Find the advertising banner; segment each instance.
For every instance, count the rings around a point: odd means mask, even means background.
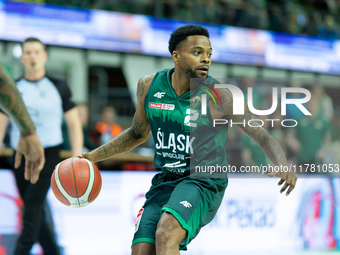
[[[214,255],[219,254],[244,254],[256,252],[263,254],[279,254],[283,250],[292,254],[301,251],[325,251],[339,248],[340,230],[339,222],[340,180],[336,178],[332,179],[324,178],[300,178],[295,189],[289,197],[280,194],[277,184],[278,179],[266,178],[234,178],[230,175],[229,184],[220,208],[216,216],[210,224],[203,228],[197,237],[188,247],[190,254]],[[48,201],[50,205],[59,244],[62,248],[65,255],[110,254],[124,255],[130,253],[131,242],[137,221],[137,215],[143,205],[145,192],[149,189],[154,172],[102,172],[103,183],[101,192],[96,200],[88,206],[80,208],[67,207],[56,199],[51,191],[48,194]],[[0,232],[0,248],[7,254],[11,254],[15,240],[20,230],[21,223],[20,219],[21,201],[15,187],[14,177],[9,170],[0,170]],[[38,245],[34,250],[39,251]]]

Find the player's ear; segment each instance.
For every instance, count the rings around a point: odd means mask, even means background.
[[[172,54],[172,58],[175,64],[178,64],[179,60],[179,52],[175,50],[174,50]]]

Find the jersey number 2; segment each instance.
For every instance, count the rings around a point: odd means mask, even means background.
[[[198,120],[199,114],[197,110],[195,110],[188,108],[186,111],[187,116],[185,117],[184,121],[184,125],[192,127],[197,127],[197,123],[194,123],[195,120],[196,122],[197,118]]]

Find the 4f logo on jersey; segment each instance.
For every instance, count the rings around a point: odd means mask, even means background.
[[[185,207],[187,208],[191,208],[193,206],[187,201],[183,201],[179,203],[181,204]]]
[[[165,92],[158,92],[154,94],[154,97],[161,99],[163,96],[164,98]]]

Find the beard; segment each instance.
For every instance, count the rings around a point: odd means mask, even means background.
[[[185,71],[186,75],[190,78],[199,78],[196,74],[195,70],[193,70],[189,68],[188,67]]]
[[[205,75],[201,77],[196,74],[196,71],[198,70],[194,69],[194,70],[192,69],[188,66],[185,66],[181,67],[181,70],[185,72],[186,75],[190,78],[205,78],[208,76],[206,75]]]

